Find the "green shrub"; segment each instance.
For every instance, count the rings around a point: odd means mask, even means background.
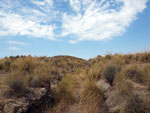
[[[106,79],[110,84],[112,87],[114,79],[117,72],[117,66],[112,64],[109,65],[107,65],[104,70],[103,73],[103,74]]]
[[[15,94],[17,96],[24,94],[27,89],[27,85],[24,77],[18,76],[13,76],[15,75],[9,77],[8,75],[9,78],[7,80],[7,82],[6,82],[9,88],[12,89],[14,95]]]
[[[143,99],[139,99],[141,98],[137,95],[133,95],[129,100],[127,104],[125,112],[128,113],[148,113],[147,109],[148,110],[146,107],[146,104],[141,100]]]

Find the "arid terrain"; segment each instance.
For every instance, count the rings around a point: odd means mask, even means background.
[[[143,53],[120,55],[122,54],[115,54],[113,55],[109,54],[105,56],[98,56],[94,58],[87,60],[69,56],[42,57],[22,56],[16,56],[6,57],[0,60],[0,113],[150,113],[150,52],[143,52]]]

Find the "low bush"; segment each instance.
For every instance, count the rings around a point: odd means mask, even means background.
[[[110,84],[112,87],[114,79],[117,72],[117,66],[112,64],[110,64],[106,66],[103,72],[103,74],[105,78]]]
[[[8,77],[6,81],[6,82],[8,86],[13,92],[14,95],[18,96],[22,95],[26,92],[27,88],[27,84],[25,78],[24,77],[20,75],[14,75],[16,74],[12,75],[8,76]]]

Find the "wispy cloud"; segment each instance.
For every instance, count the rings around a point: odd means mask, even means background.
[[[70,40],[71,43],[84,40],[104,40],[111,39],[114,37],[122,35],[127,29],[130,24],[137,18],[137,14],[141,12],[146,8],[146,4],[149,0],[65,0],[61,1],[57,0],[31,0],[27,1],[13,0],[15,1],[9,0],[0,0],[0,36],[5,36],[9,35],[10,36],[14,35],[34,37],[39,38],[43,38],[53,40],[65,37],[72,35],[74,40]]]
[[[21,49],[13,46],[11,47],[10,47],[7,49],[14,51],[19,51],[17,50]]]
[[[78,12],[78,14],[81,8],[81,5],[80,0],[70,0],[70,4],[74,11]]]
[[[89,1],[81,3],[83,7],[78,14],[72,15],[68,15],[64,14],[63,17],[63,24],[62,26],[64,31],[63,35],[65,36],[71,34],[75,35],[76,39],[75,40],[71,40],[72,43],[77,41],[86,40],[101,40],[110,39],[113,37],[121,35],[125,32],[128,26],[136,19],[136,15],[140,12],[142,12],[146,7],[147,0],[109,0],[111,1],[101,0],[101,2],[100,2],[89,0]],[[84,14],[81,14],[81,12],[84,12]]]
[[[10,44],[14,44],[17,45],[15,44],[19,45],[23,45],[21,46],[26,45],[26,43],[18,41],[9,40],[7,43]]]
[[[23,2],[19,0],[15,0],[15,1],[10,0],[4,1],[6,0],[1,0],[0,3],[1,4],[0,11],[0,34],[1,36],[8,35],[16,35],[33,37],[37,37],[41,38],[41,37],[49,39],[54,39],[54,33],[55,25],[53,24],[48,24],[50,17],[48,14],[47,10],[50,10],[51,5],[50,0],[41,1],[41,2],[37,0],[33,0],[31,1],[32,5],[38,7],[38,9],[36,8],[34,8],[28,5],[23,4]]]

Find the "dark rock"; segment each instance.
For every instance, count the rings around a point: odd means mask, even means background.
[[[52,97],[48,91],[44,88],[31,88],[28,93],[24,96],[20,98],[6,99],[5,99],[3,107],[3,112],[6,113],[41,113],[42,109],[44,105],[50,105],[55,102],[54,101]]]

